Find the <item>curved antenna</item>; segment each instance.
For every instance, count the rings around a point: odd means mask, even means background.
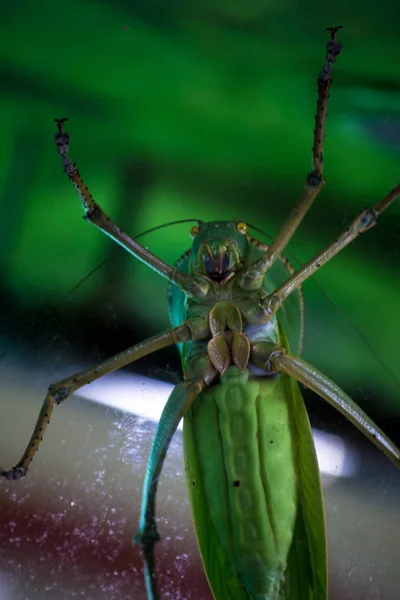
[[[112,258],[109,256],[104,259],[88,273],[81,279],[60,298],[61,303],[65,300],[82,285],[105,264]],[[178,224],[189,222],[197,222],[199,226],[200,224],[204,224],[204,221],[195,218],[191,219],[185,219],[168,222],[148,229],[133,237],[134,241],[148,234],[158,230],[164,228]]]
[[[372,345],[358,327],[354,323],[350,317],[346,313],[342,311],[329,294],[317,280],[315,276],[311,276],[310,279],[334,309],[338,316],[346,323],[347,323],[356,334],[372,356],[380,366],[382,370],[395,385],[397,389],[400,389],[400,381],[395,374],[383,361],[375,351]],[[265,236],[269,240],[273,239],[271,236],[259,228],[251,224],[246,221],[247,225],[259,233]],[[302,262],[291,252],[287,252],[287,256],[299,266],[302,266]]]
[[[88,273],[82,278],[64,294],[58,299],[58,303],[62,304],[76,291],[110,260],[111,256],[107,256],[100,262]],[[150,228],[132,237],[136,240],[152,232],[171,226],[183,223],[192,222],[196,222],[199,226],[205,223],[204,221],[196,218],[189,218],[180,220],[172,221]],[[35,321],[30,329],[31,333],[27,332],[27,336],[25,339],[25,344],[34,337],[33,333],[38,330],[38,324],[40,327],[41,333],[44,333],[54,321],[55,317],[54,316],[47,319],[40,319]],[[9,347],[0,355],[0,360],[2,360],[8,355],[13,345],[12,342]]]
[[[271,241],[274,238],[261,229],[246,221],[246,224],[253,229],[259,233],[260,233],[265,236],[265,237]]]
[[[190,218],[192,219],[185,219],[173,221],[168,222],[161,225],[159,225],[149,229],[142,232],[136,236],[133,236],[133,239],[136,240],[143,236],[153,232],[160,229],[179,224],[183,223],[192,222],[197,222],[198,225],[203,225],[205,222],[202,220],[194,218]]]

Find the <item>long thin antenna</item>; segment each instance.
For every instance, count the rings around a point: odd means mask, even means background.
[[[111,256],[107,256],[63,295],[58,300],[57,304],[61,305],[99,270],[110,260]],[[199,226],[205,222],[195,218],[189,218],[180,220],[172,221],[150,228],[133,237],[136,240],[152,232],[171,226],[183,223],[196,222]],[[26,345],[32,337],[32,333],[40,329],[42,334],[49,329],[50,325],[55,321],[56,316],[54,316],[49,318],[39,319],[35,321],[30,329],[31,335],[27,334],[25,341],[22,345],[22,347]],[[9,346],[0,356],[0,360],[3,360],[9,354],[11,349],[16,342],[12,342]]]

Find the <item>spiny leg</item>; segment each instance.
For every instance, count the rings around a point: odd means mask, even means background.
[[[37,420],[33,433],[26,449],[21,459],[11,470],[5,471],[0,466],[0,475],[9,480],[17,480],[26,475],[30,463],[38,450],[55,405],[60,404],[74,393],[79,388],[145,356],[169,345],[188,341],[193,338],[188,324],[185,324],[152,337],[112,357],[93,368],[81,372],[65,379],[58,383],[50,385]]]
[[[64,170],[76,189],[81,199],[85,212],[85,218],[113,239],[129,252],[163,276],[180,287],[188,294],[197,297],[203,297],[208,288],[208,284],[181,272],[165,263],[128,235],[114,223],[94,200],[92,195],[84,183],[76,166],[71,160],[68,154],[69,150],[70,134],[64,131],[64,124],[67,119],[55,119],[59,131],[54,137],[58,151],[61,156]]]
[[[213,381],[217,373],[209,358],[207,350],[207,341],[195,341],[188,344],[185,365],[185,381],[177,385],[170,396],[162,413],[152,445],[144,482],[138,532],[134,541],[140,545],[143,551],[144,571],[148,600],[159,600],[155,568],[154,553],[154,545],[160,538],[156,527],[155,516],[155,502],[159,478],[165,457],[172,437],[180,421],[193,402],[205,387]]]
[[[367,231],[376,225],[378,216],[400,195],[400,183],[380,201],[370,208],[364,209],[358,217],[353,222],[335,241],[309,261],[291,277],[272,293],[263,300],[262,305],[270,316],[275,313],[289,295],[297,288],[302,285],[304,281],[313,275],[317,270],[331,259],[361,234]]]
[[[167,451],[174,433],[181,419],[192,403],[205,387],[205,383],[201,380],[195,381],[190,380],[181,383],[176,386],[170,396],[163,410],[152,445],[145,478],[142,495],[142,500],[138,532],[134,540],[142,547],[144,566],[144,573],[148,600],[159,600],[157,588],[154,553],[154,545],[160,539],[155,520],[155,502],[159,478]]]
[[[312,151],[312,163],[313,169],[311,173],[307,175],[306,181],[300,197],[280,231],[270,244],[264,255],[246,270],[242,278],[242,289],[253,288],[255,279],[262,281],[265,274],[287,245],[325,183],[323,179],[323,149],[329,92],[331,81],[331,73],[333,65],[342,48],[341,44],[336,39],[336,35],[341,26],[331,28],[327,28],[332,37],[327,44],[326,62],[317,80],[318,88],[317,111],[315,117],[314,139]]]
[[[299,357],[277,352],[271,359],[272,367],[278,371],[287,375],[295,379],[311,389],[340,412],[355,426],[400,469],[400,450],[368,416],[344,391],[331,380],[314,367]]]
[[[338,386],[331,380],[317,369],[298,356],[287,354],[284,348],[270,341],[260,341],[252,344],[251,351],[251,359],[254,364],[270,373],[275,372],[281,373],[295,379],[312,390],[339,411],[393,462],[396,467],[400,469],[400,450],[355,402]]]

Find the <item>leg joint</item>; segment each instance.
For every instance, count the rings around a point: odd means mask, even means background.
[[[317,189],[321,187],[324,183],[321,174],[314,171],[307,176],[307,186]]]
[[[54,403],[58,405],[62,403],[71,394],[72,390],[71,386],[69,386],[58,388],[57,384],[51,384],[48,389],[48,394],[51,399]]]
[[[286,353],[285,349],[270,341],[266,340],[264,341],[256,342],[251,345],[251,362],[256,366],[263,369],[267,372],[272,373],[276,372],[277,370],[274,364],[274,361]]]

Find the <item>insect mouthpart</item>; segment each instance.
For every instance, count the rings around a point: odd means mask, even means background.
[[[213,253],[209,247],[208,249],[208,253],[203,256],[203,263],[205,274],[209,280],[220,285],[225,283],[234,275],[233,266],[233,262],[231,258],[224,248],[220,249],[219,253]]]

